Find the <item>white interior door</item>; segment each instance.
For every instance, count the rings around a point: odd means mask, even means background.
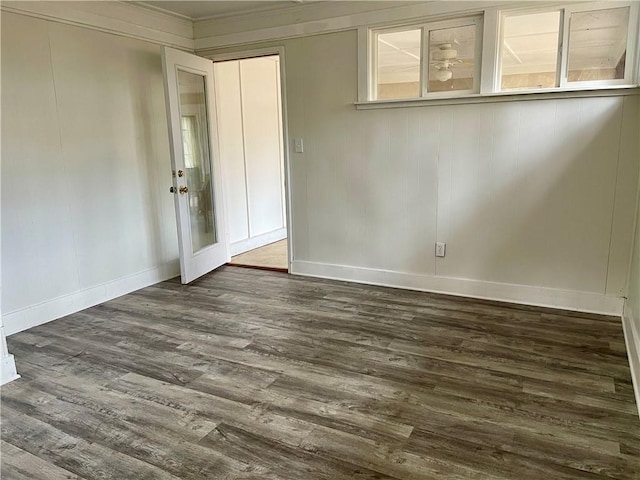
[[[171,191],[174,195],[178,234],[182,283],[188,283],[230,260],[228,240],[224,215],[221,170],[215,147],[217,143],[214,112],[213,61],[164,46],[162,55],[173,177]]]

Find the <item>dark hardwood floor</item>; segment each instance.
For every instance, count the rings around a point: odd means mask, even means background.
[[[274,272],[224,267],[187,287],[170,280],[8,338],[22,378],[2,387],[2,479],[284,479],[301,480],[324,479],[640,479],[640,422],[634,400],[620,319],[291,276]]]

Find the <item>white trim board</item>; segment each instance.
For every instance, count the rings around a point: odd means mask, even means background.
[[[287,228],[282,228],[277,230],[242,240],[235,242],[231,244],[231,255],[234,256],[262,246],[282,240],[287,238]]]
[[[21,309],[3,314],[2,319],[7,335],[14,334],[77,312],[140,289],[180,275],[179,265],[177,261],[172,261],[155,268],[117,279]]]
[[[543,3],[527,1],[510,2],[506,0],[493,0],[442,2],[427,1],[408,4],[401,2],[399,6],[390,7],[386,5],[382,8],[363,12],[335,14],[335,6],[327,2],[320,2],[316,5],[305,5],[305,9],[310,15],[300,22],[300,14],[283,24],[283,15],[250,15],[198,21],[194,25],[195,51],[220,48],[228,46],[254,43],[355,29],[362,26],[374,26],[425,18],[436,20],[463,12],[467,14],[481,13],[488,8],[510,6],[508,7],[543,5],[550,3],[545,0]]]
[[[14,356],[15,355],[9,354],[0,359],[0,385],[4,385],[21,377],[18,373],[17,374]]]
[[[634,321],[631,310],[626,303],[625,305],[624,313],[622,317],[622,321],[626,346],[629,361],[637,408],[640,416],[640,333],[635,326],[637,324]]]
[[[3,1],[0,5],[0,11],[14,13],[81,27],[132,38],[193,52],[195,47],[193,36],[193,23],[189,20],[180,18],[124,2],[103,2],[99,1],[81,2],[28,1]]]
[[[600,314],[622,316],[623,299],[619,297],[607,296],[595,293],[563,290],[549,288],[446,277],[407,273],[377,269],[302,261],[295,261],[291,264],[290,273],[307,276],[340,280],[375,285],[490,300]]]

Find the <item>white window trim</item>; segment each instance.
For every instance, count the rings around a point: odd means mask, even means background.
[[[524,7],[496,6],[468,12],[457,12],[455,16],[448,19],[436,18],[432,21],[423,18],[416,21],[383,25],[367,26],[358,28],[358,101],[354,103],[358,109],[403,107],[409,106],[491,102],[541,98],[583,97],[639,94],[640,66],[639,22],[640,1],[603,1],[579,3],[549,3],[532,8],[530,3]],[[431,92],[421,98],[372,100],[375,96],[375,79],[372,73],[375,66],[374,33],[395,28],[421,28],[427,25],[431,30],[433,25],[464,22],[473,17],[480,18],[477,46],[476,68],[480,70],[474,73],[474,92],[465,91],[453,92]],[[500,90],[501,18],[506,14],[541,12],[560,9],[564,14],[561,18],[560,56],[558,74],[561,80],[558,87],[544,89]],[[576,12],[629,6],[630,12],[627,39],[627,62],[624,80],[567,82],[566,77],[570,16]]]
[[[629,20],[626,49],[627,55],[626,60],[629,60],[629,68],[625,68],[625,75],[623,79],[616,80],[573,82],[567,82],[567,85],[580,86],[619,85],[631,85],[634,81],[638,83],[637,73],[636,73],[638,65],[636,62],[637,55],[638,27],[638,13],[640,4],[637,2],[601,2],[584,4],[570,5],[566,6],[564,11],[568,13],[565,23],[567,48],[565,49],[568,55],[568,48],[570,41],[569,33],[570,29],[570,18],[572,14],[587,11],[601,9],[610,9],[624,7],[629,7]],[[568,62],[565,63],[568,69]]]
[[[421,30],[420,89],[420,96],[409,100],[420,100],[428,98],[446,98],[472,95],[478,93],[480,88],[480,78],[483,30],[482,26],[483,22],[481,14],[476,14],[462,15],[452,19],[415,22],[400,25],[366,28],[367,36],[367,54],[368,89],[364,98],[369,101],[381,101],[375,99],[377,83],[377,47],[376,36],[380,34],[391,33],[398,31]],[[472,89],[449,92],[427,92],[428,86],[429,62],[429,31],[473,25],[476,29],[476,46],[474,54],[474,83]]]

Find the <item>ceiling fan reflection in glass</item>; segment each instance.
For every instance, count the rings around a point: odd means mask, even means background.
[[[458,91],[472,91],[474,86],[474,76],[476,41],[476,25],[467,25],[429,31],[429,68],[428,81],[426,86],[427,92]]]

